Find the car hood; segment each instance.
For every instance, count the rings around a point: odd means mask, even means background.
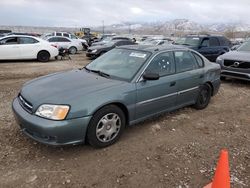
[[[236,51],[231,51],[229,52],[224,54],[220,56],[220,58],[225,59],[231,60],[244,61],[250,61],[250,52]]]
[[[90,95],[101,90],[108,89],[113,86],[119,85],[122,83],[121,81],[108,79],[95,74],[96,73],[90,73],[85,70],[73,70],[71,71],[58,73],[38,78],[29,82],[25,84],[21,90],[21,95],[36,108],[42,104],[71,104],[72,101],[76,101],[79,98],[85,97],[86,95]]]
[[[99,45],[88,48],[91,50],[93,50],[98,49],[96,50],[107,48],[111,48],[114,46],[109,44],[105,44],[103,45]]]

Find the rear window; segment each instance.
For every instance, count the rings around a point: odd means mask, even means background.
[[[194,56],[196,60],[198,65],[200,68],[203,67],[204,67],[204,62],[202,58],[197,54],[193,52],[192,53]]]

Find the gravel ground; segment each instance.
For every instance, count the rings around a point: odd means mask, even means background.
[[[241,81],[229,80],[222,83],[219,93],[212,99],[210,104],[205,110],[197,111],[189,107],[148,120],[126,129],[119,142],[105,149],[94,149],[87,145],[60,147],[51,147],[37,143],[22,134],[14,119],[11,108],[11,102],[17,94],[23,83],[36,77],[59,71],[82,67],[89,62],[85,57],[84,53],[73,56],[71,61],[52,61],[48,63],[40,63],[31,61],[21,62],[0,62],[0,183],[0,187],[46,187],[50,188],[59,187],[136,187],[197,188],[202,187],[211,181],[221,148],[225,148],[229,150],[231,177],[232,187],[239,188],[250,187],[250,118],[249,114],[250,108],[250,83]]]

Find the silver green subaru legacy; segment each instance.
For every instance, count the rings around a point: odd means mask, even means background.
[[[39,142],[51,145],[64,145],[88,142],[95,147],[106,147],[116,142],[120,137],[126,126],[129,126],[156,115],[166,112],[172,111],[182,107],[191,105],[197,109],[203,109],[208,105],[210,98],[218,92],[220,84],[220,65],[211,63],[201,55],[193,50],[178,46],[161,46],[163,47],[139,46],[129,46],[116,48],[93,61],[85,67],[81,69],[47,75],[28,82],[23,86],[18,96],[14,99],[12,107],[17,121],[20,126],[23,133]]]

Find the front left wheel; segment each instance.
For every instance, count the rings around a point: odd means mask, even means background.
[[[106,147],[113,144],[114,143],[119,139],[125,127],[125,123],[126,121],[125,116],[122,110],[118,107],[114,105],[110,105],[102,108],[95,113],[90,122],[87,133],[87,137],[89,144],[95,147],[99,148]]]

